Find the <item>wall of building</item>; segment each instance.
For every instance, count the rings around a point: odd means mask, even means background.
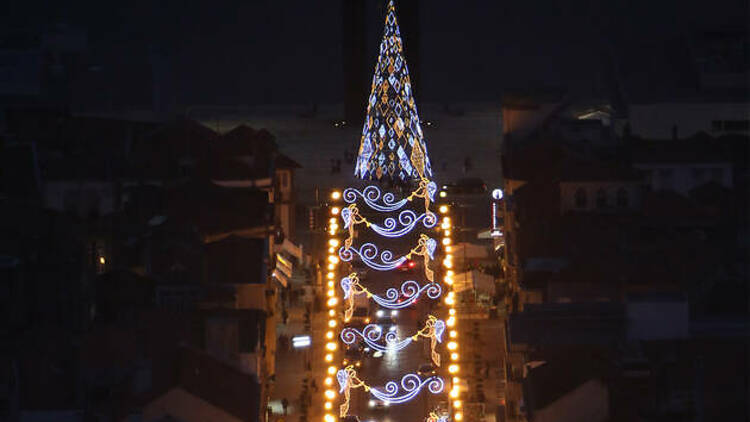
[[[689,137],[701,131],[714,135],[721,135],[727,133],[750,133],[747,129],[743,131],[727,131],[723,123],[719,129],[714,122],[739,121],[748,121],[748,103],[723,103],[695,102],[693,103],[666,103],[644,104],[631,104],[628,111],[631,133],[644,138],[655,139],[672,139],[673,126],[677,126],[677,137],[682,138]]]
[[[534,411],[530,422],[577,422],[581,421],[594,422],[602,422],[608,420],[609,416],[609,394],[606,386],[600,380],[597,379],[588,381],[549,405],[543,409]]]
[[[716,182],[727,188],[732,188],[732,165],[728,163],[716,162],[718,163],[637,163],[633,165],[644,172],[647,184],[654,190],[668,190],[687,195],[691,189],[712,181]]]
[[[101,216],[111,214],[115,208],[115,188],[114,183],[103,181],[48,181],[44,183],[43,192],[45,206],[58,212],[71,212],[80,217],[85,218],[91,215]]]
[[[599,210],[597,203],[597,193],[600,189],[605,191],[607,201],[604,209],[614,210],[621,209],[635,210],[640,208],[641,204],[641,188],[639,184],[630,182],[560,182],[561,206],[561,213],[565,213],[571,211],[594,211]],[[620,189],[624,189],[627,194],[628,201],[626,207],[619,207],[617,201],[617,193]],[[586,193],[586,203],[584,207],[579,207],[576,203],[576,193],[579,189],[583,189]]]
[[[240,419],[230,414],[206,401],[189,393],[181,388],[174,388],[150,403],[143,409],[143,421],[150,421],[159,420],[165,416],[169,415],[175,419],[184,422],[203,422],[207,421],[228,422],[241,422]]]

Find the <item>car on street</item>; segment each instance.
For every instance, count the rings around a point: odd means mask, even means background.
[[[417,372],[420,376],[425,377],[431,376],[436,374],[436,369],[434,365],[432,364],[423,364],[418,368]]]
[[[369,408],[376,411],[384,411],[388,409],[390,405],[389,401],[385,401],[373,398],[369,400],[368,405]],[[375,387],[381,390],[384,388],[380,387]]]

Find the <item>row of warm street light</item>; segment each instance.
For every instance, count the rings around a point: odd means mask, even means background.
[[[333,403],[338,395],[334,386],[334,378],[338,368],[336,364],[336,354],[338,347],[337,337],[334,330],[339,323],[337,311],[338,299],[336,294],[335,283],[338,273],[337,269],[340,263],[337,253],[340,242],[338,237],[339,229],[337,217],[340,212],[339,202],[341,198],[341,191],[333,191],[331,195],[332,205],[328,225],[328,236],[327,243],[328,247],[326,281],[326,291],[328,315],[327,327],[325,336],[326,340],[324,360],[327,366],[326,376],[324,380],[324,407],[325,411],[324,422],[335,422],[337,418],[333,409]]]

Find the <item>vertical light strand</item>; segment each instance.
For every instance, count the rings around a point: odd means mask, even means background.
[[[340,245],[340,227],[338,223],[338,217],[342,209],[341,199],[342,195],[339,190],[333,190],[330,195],[330,203],[327,227],[327,253],[325,278],[327,315],[327,323],[325,337],[324,361],[327,368],[323,385],[324,413],[323,422],[334,422],[338,421],[337,413],[335,408],[334,402],[338,396],[336,389],[335,375],[338,370],[337,359],[339,346],[338,341],[338,328],[340,324],[338,312],[339,299],[337,295],[335,285],[338,278],[340,261],[337,252]]]
[[[457,324],[458,318],[456,308],[456,293],[454,287],[454,280],[452,234],[453,225],[450,215],[450,205],[443,204],[438,207],[441,217],[440,229],[442,236],[441,242],[445,253],[442,263],[444,271],[444,282],[447,292],[444,303],[448,306],[448,315],[445,321],[448,329],[449,339],[447,346],[449,357],[448,371],[451,376],[451,387],[449,394],[451,401],[451,410],[453,414],[453,420],[458,421],[463,420],[462,405],[460,394],[460,375],[459,356],[460,356]],[[447,192],[441,191],[439,195],[440,199],[447,198]]]

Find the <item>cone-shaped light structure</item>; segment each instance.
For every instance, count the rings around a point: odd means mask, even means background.
[[[365,180],[381,180],[404,181],[412,179],[431,178],[432,173],[407,67],[403,52],[403,47],[395,12],[394,1],[390,0],[387,7],[384,32],[377,63],[375,68],[355,170],[355,176]]]

